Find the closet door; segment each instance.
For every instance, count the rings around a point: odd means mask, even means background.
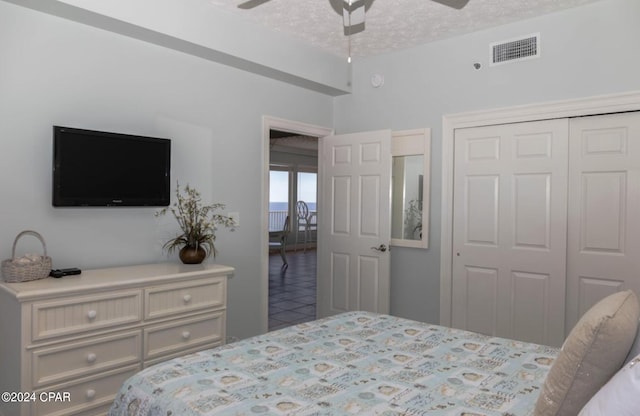
[[[564,339],[565,303],[568,119],[521,123],[456,130],[455,139],[452,310],[452,326],[482,333],[551,345],[560,345]]]
[[[621,290],[632,289],[640,295],[640,112],[586,117],[572,119],[570,124],[569,197],[568,215],[569,219],[567,273],[567,332],[573,327],[579,318],[596,302],[607,295]]]

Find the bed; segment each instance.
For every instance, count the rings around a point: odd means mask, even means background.
[[[637,416],[640,405],[640,302],[632,290],[610,294],[590,308],[570,332],[561,349],[495,337],[367,312],[350,312],[287,328],[175,359],[144,369],[123,384],[110,410],[109,416],[296,415],[332,415],[525,416]]]
[[[117,395],[110,412],[111,416],[188,415],[345,415],[354,414],[377,415],[454,415],[481,416],[532,415],[544,380],[558,353],[557,348],[487,336],[465,331],[427,324],[401,318],[365,312],[348,312],[336,316],[294,326],[168,361],[146,369],[126,381]]]

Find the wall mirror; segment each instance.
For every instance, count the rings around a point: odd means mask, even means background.
[[[422,129],[418,130],[393,132],[391,145],[392,153],[392,204],[391,245],[403,247],[428,248],[429,226],[429,198],[430,146],[430,129]]]

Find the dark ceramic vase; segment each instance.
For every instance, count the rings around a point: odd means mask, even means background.
[[[179,257],[181,261],[185,264],[201,264],[206,257],[206,251],[200,246],[196,248],[189,246],[184,246],[179,252]]]

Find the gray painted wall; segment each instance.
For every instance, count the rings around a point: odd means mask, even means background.
[[[14,236],[23,229],[36,229],[44,235],[55,267],[91,268],[166,260],[160,246],[177,229],[171,218],[155,219],[153,208],[87,209],[54,209],[51,205],[51,126],[55,124],[173,138],[173,179],[199,187],[207,200],[227,203],[229,211],[240,212],[241,226],[235,231],[220,231],[218,263],[233,265],[237,270],[229,285],[228,335],[243,337],[260,332],[266,288],[260,265],[260,228],[262,192],[263,152],[261,117],[265,115],[333,128],[339,133],[389,128],[396,130],[423,127],[432,127],[431,249],[394,249],[392,260],[392,310],[394,314],[434,322],[439,320],[441,124],[443,114],[635,90],[640,90],[640,56],[636,42],[640,37],[640,3],[636,0],[604,0],[593,5],[374,58],[354,61],[352,94],[335,98],[178,51],[52,16],[0,1],[0,196],[0,257],[9,258]],[[488,43],[536,32],[542,33],[542,58],[517,64],[488,67]],[[374,72],[385,75],[385,86],[376,90],[368,82]],[[25,240],[24,250],[39,251],[38,245]],[[472,67],[475,61],[484,64],[479,72]]]
[[[640,37],[640,2],[636,0],[612,0],[599,2],[591,5],[430,44],[399,52],[353,62],[353,94],[336,98],[334,106],[335,129],[337,134],[388,128],[395,130],[425,127],[432,127],[430,248],[426,250],[402,248],[394,248],[392,254],[391,314],[437,323],[439,316],[442,121],[443,115],[463,112],[640,90],[640,49],[637,42]],[[534,33],[541,33],[542,56],[536,59],[489,67],[489,43],[515,38]],[[370,76],[377,73],[385,76],[385,85],[377,89],[370,85]],[[480,71],[473,68],[476,61],[482,64]]]
[[[173,179],[196,186],[207,200],[227,203],[227,210],[240,212],[241,225],[235,232],[220,230],[217,242],[220,253],[215,262],[236,266],[236,273],[229,282],[228,335],[243,337],[261,332],[263,296],[266,284],[261,274],[260,256],[263,250],[260,244],[262,209],[262,116],[266,115],[324,126],[332,126],[332,98],[325,95],[224,66],[207,60],[0,1],[0,257],[9,259],[14,238],[22,229],[35,229],[43,235],[55,268],[70,267],[91,268],[162,261],[167,259],[160,246],[178,229],[173,218],[155,219],[153,208],[52,208],[51,200],[52,124],[173,138]],[[18,249],[31,252],[40,251],[36,239],[25,238]]]

